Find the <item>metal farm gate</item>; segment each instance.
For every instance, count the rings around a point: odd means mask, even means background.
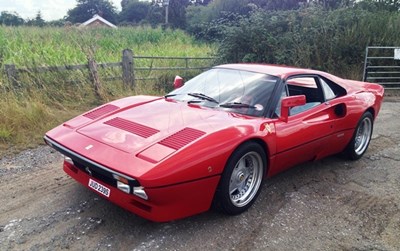
[[[372,82],[380,84],[386,89],[400,90],[400,47],[389,47],[371,46],[367,46],[365,54],[364,68],[363,81]]]

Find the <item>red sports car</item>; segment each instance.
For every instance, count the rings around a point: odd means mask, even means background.
[[[107,199],[140,216],[153,221],[170,221],[207,211],[212,205],[224,213],[232,215],[242,213],[254,203],[265,179],[302,162],[311,161],[342,152],[353,160],[359,159],[367,150],[373,129],[373,123],[381,107],[384,91],[380,85],[342,79],[320,71],[279,66],[251,64],[229,64],[215,67],[182,84],[182,79],[176,78],[174,91],[162,97],[148,96],[133,96],[114,101],[87,112],[49,131],[44,138],[47,144],[65,155],[64,171],[73,178]]]

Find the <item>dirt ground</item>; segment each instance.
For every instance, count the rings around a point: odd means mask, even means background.
[[[299,166],[270,179],[265,184],[258,200],[249,211],[241,215],[233,217],[224,216],[212,211],[200,215],[177,221],[162,224],[150,222],[132,214],[110,203],[68,177],[61,169],[62,156],[45,146],[23,152],[14,157],[0,159],[0,250],[171,250],[400,250],[400,102],[392,101],[385,102],[376,122],[372,141],[366,155],[359,161],[351,162],[337,156]]]

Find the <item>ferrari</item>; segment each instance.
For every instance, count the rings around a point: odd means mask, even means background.
[[[74,118],[47,132],[44,138],[46,143],[64,155],[63,169],[68,175],[101,196],[129,211],[151,221],[162,222],[179,219],[201,213],[213,208],[225,214],[232,215],[243,213],[255,202],[266,179],[298,164],[341,153],[352,161],[361,158],[369,146],[375,119],[379,113],[384,93],[383,87],[377,84],[343,79],[321,71],[283,66],[255,64],[227,64],[214,67],[185,82],[178,75],[175,79],[173,91],[163,96],[133,96],[120,99],[103,105]]]

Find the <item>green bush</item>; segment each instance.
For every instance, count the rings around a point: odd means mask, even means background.
[[[218,53],[221,62],[258,62],[291,65],[318,69],[332,72],[344,77],[361,78],[365,49],[367,45],[384,46],[400,45],[400,38],[397,33],[400,28],[400,14],[396,12],[374,12],[358,9],[339,9],[328,11],[316,6],[296,10],[267,12],[261,9],[254,10],[248,17],[242,17],[236,25],[224,25],[220,29],[222,33],[222,39],[219,44]]]

